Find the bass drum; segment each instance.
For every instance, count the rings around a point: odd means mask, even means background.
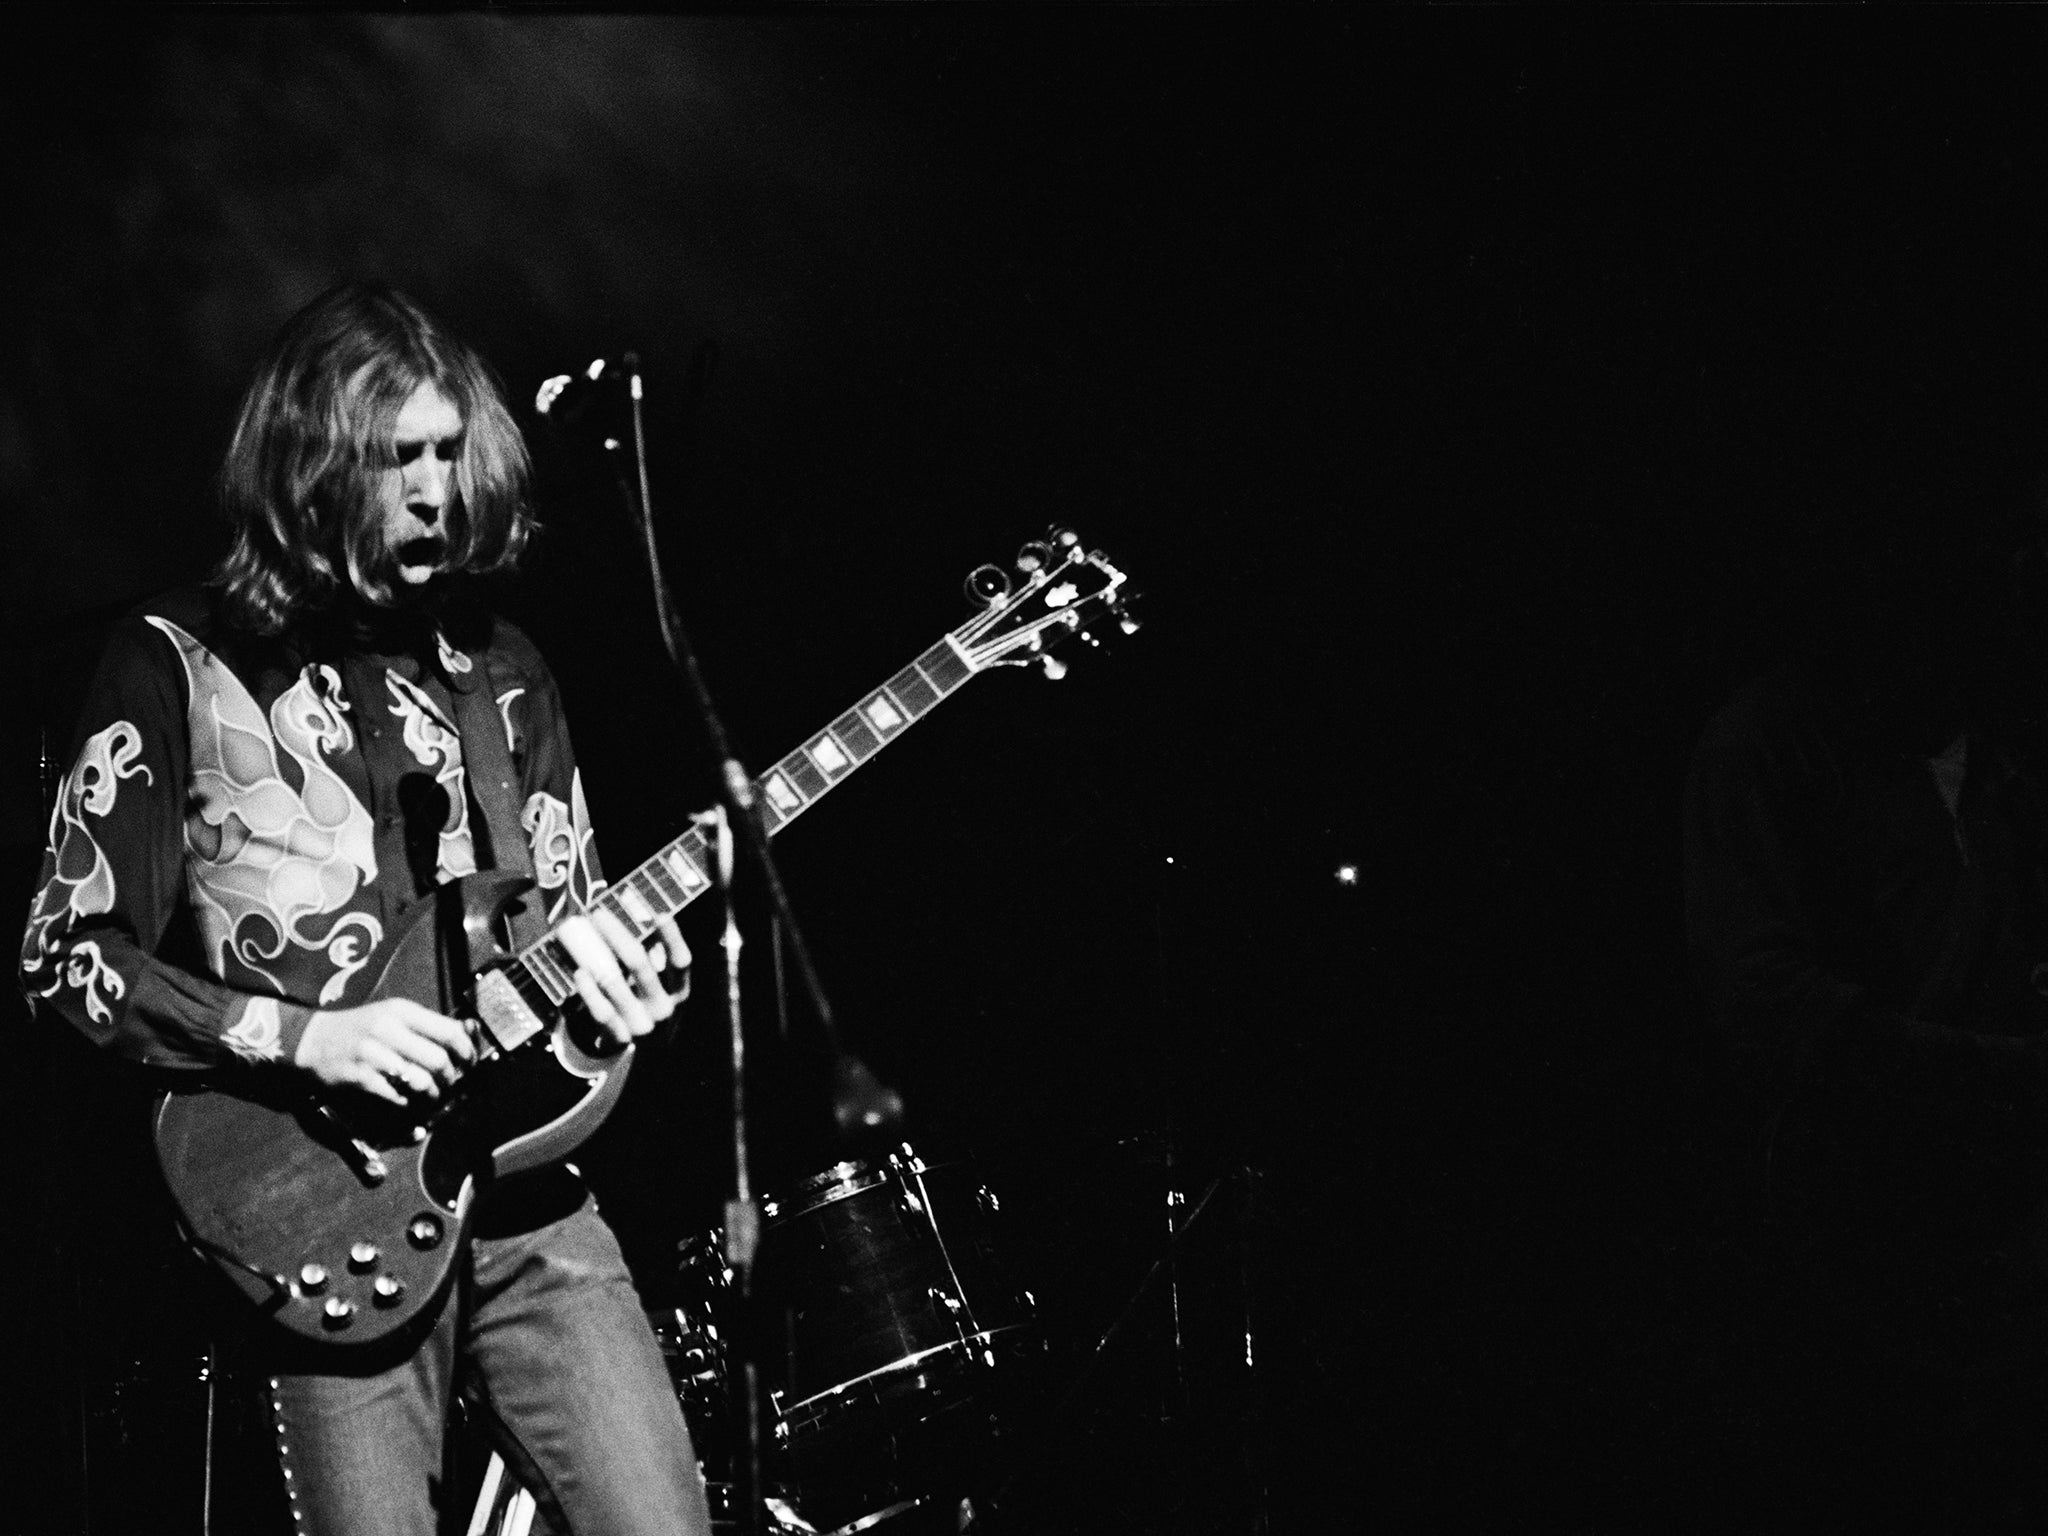
[[[767,1202],[758,1274],[767,1297],[789,1308],[786,1383],[771,1394],[789,1477],[806,1521],[822,1530],[864,1527],[912,1507],[959,1499],[992,1458],[1011,1404],[1045,1347],[1031,1295],[1015,1283],[996,1252],[997,1199],[968,1161],[929,1162],[907,1143],[880,1163],[842,1162]]]

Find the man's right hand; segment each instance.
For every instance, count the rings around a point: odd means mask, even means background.
[[[438,1098],[475,1061],[475,1049],[465,1026],[406,999],[392,997],[349,1009],[315,1011],[304,1029],[293,1062],[327,1088],[355,1088],[403,1107]]]

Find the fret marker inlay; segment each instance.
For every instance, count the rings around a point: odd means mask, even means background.
[[[705,876],[699,872],[680,848],[671,848],[663,856],[664,864],[687,893],[707,883]]]

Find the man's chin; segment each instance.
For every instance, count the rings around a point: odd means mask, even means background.
[[[373,600],[374,605],[398,610],[415,609],[430,605],[437,601],[444,585],[446,572],[438,565],[394,563],[388,567],[382,579],[384,597]]]

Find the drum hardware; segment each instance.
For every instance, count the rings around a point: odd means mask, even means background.
[[[538,1513],[537,1501],[511,1475],[500,1454],[492,1453],[465,1536],[530,1536]],[[775,1536],[818,1536],[816,1528],[804,1522],[784,1500],[770,1496],[764,1500],[765,1529]],[[738,1524],[732,1484],[707,1482],[706,1489],[714,1530],[733,1530]]]
[[[858,1533],[870,1530],[884,1522],[922,1507],[928,1502],[924,1499],[914,1498],[901,1501],[828,1532],[823,1536],[858,1536]]]
[[[533,1497],[512,1479],[501,1456],[494,1450],[486,1471],[466,1536],[528,1536],[537,1510]]]
[[[1167,1282],[1166,1300],[1173,1381],[1176,1391],[1185,1391],[1186,1373],[1177,1269],[1189,1236],[1227,1186],[1241,1188],[1244,1214],[1249,1217],[1258,1201],[1259,1171],[1246,1165],[1231,1169],[1211,1179],[1191,1206],[1172,1176],[1173,1158],[1168,1155],[1167,1235],[1159,1254],[1047,1413],[1035,1416],[1028,1452],[1011,1458],[1008,1471],[980,1506],[991,1515],[1000,1513],[1021,1489],[1026,1475],[1041,1469],[1059,1438],[1084,1422],[1087,1415],[1079,1411],[1087,1394],[1101,1385],[1100,1372],[1112,1345],[1125,1333],[1147,1298]],[[1240,1240],[1237,1280],[1240,1300],[1242,1368],[1256,1377],[1258,1351],[1253,1309],[1249,1240]],[[1258,1393],[1255,1385],[1250,1396],[1255,1410],[1245,1429],[1258,1529],[1264,1529],[1267,1492],[1256,1446]],[[1170,1424],[1176,1405],[1163,1405],[1158,1424]]]
[[[959,1496],[956,1473],[985,1455],[1003,1417],[998,1390],[1021,1381],[1044,1348],[1030,1293],[1014,1286],[996,1259],[990,1226],[998,1201],[966,1161],[928,1161],[907,1143],[880,1160],[839,1162],[762,1202],[762,1303],[786,1309],[791,1334],[786,1377],[768,1396],[774,1414],[765,1506],[779,1531],[851,1536]],[[715,1230],[679,1242],[675,1305],[652,1320],[715,1500],[737,1471],[733,1340],[744,1301]]]
[[[228,1337],[181,1337],[161,1350],[134,1348],[83,1364],[78,1384],[80,1501],[76,1520],[60,1528],[121,1536],[154,1536],[163,1531],[251,1536],[276,1529],[287,1508],[267,1425],[260,1422],[250,1359]]]

